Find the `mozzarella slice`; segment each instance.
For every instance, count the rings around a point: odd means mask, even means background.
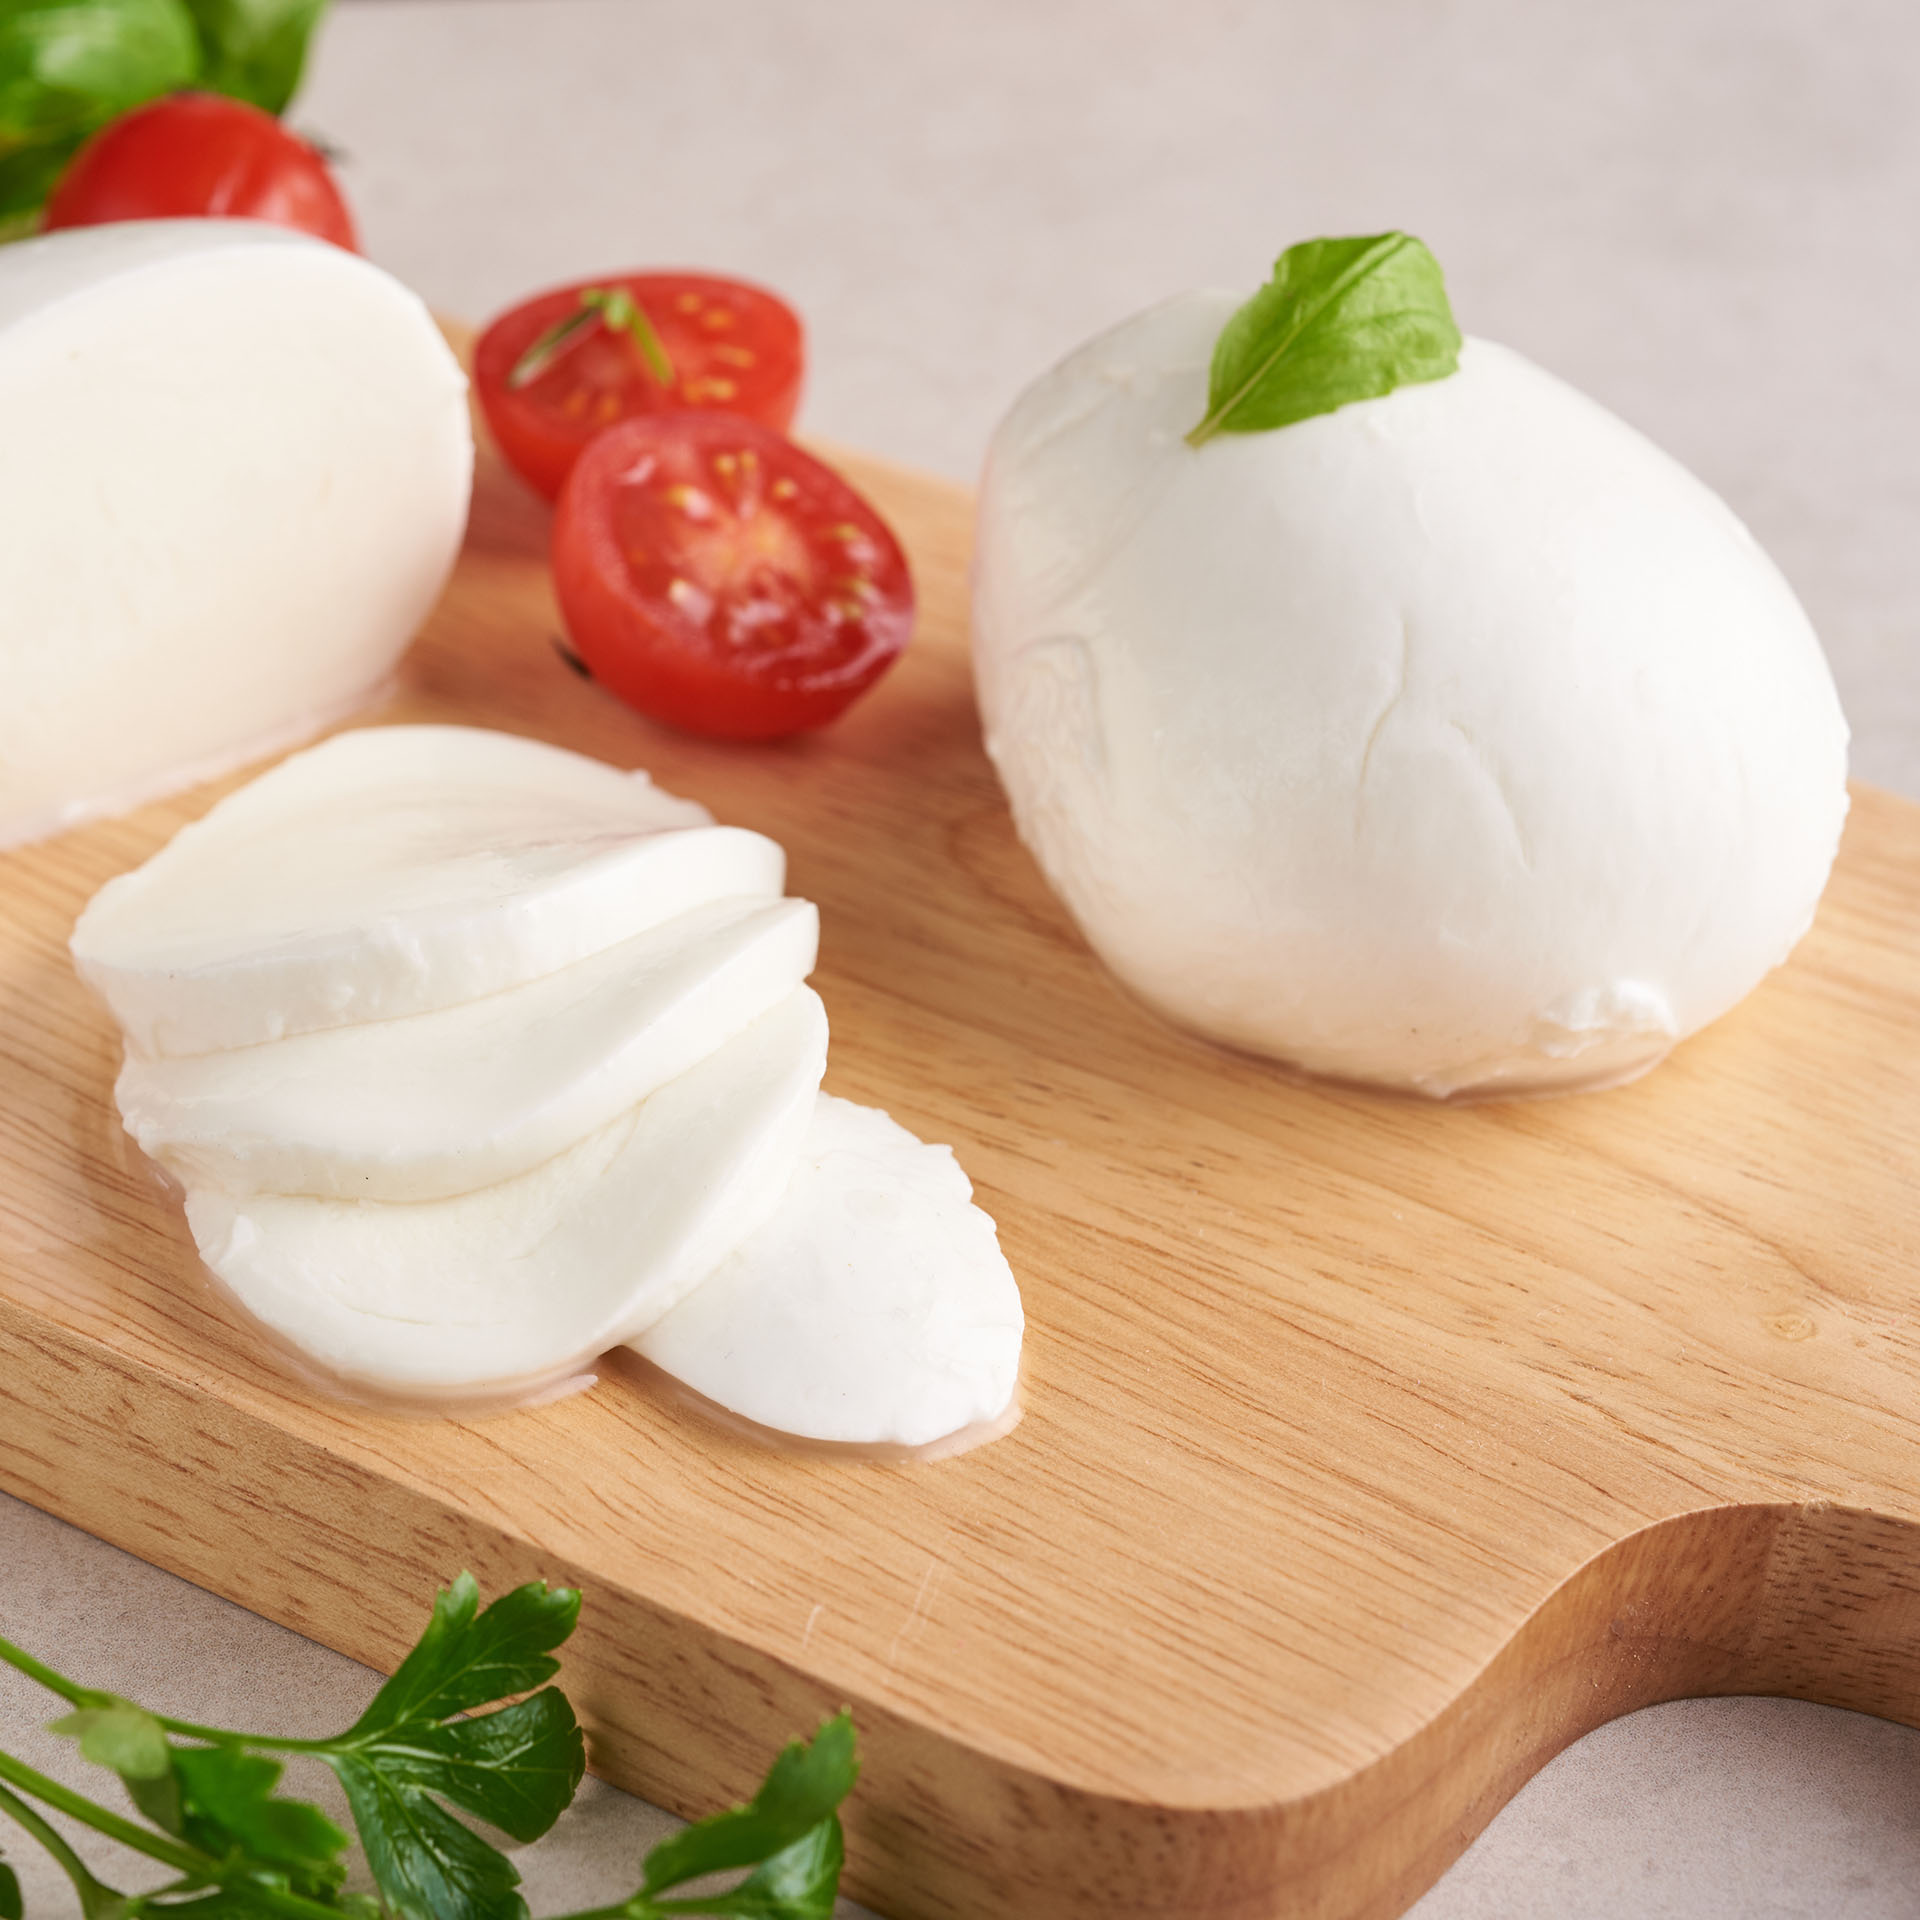
[[[0,682],[0,846],[37,838],[289,746],[363,701],[387,675],[439,594],[460,544],[470,489],[472,450],[463,374],[418,298],[367,260],[280,227],[222,220],[119,223],[56,233],[0,248]]]
[[[988,1215],[970,1204],[972,1188],[949,1148],[923,1144],[883,1112],[820,1095],[790,1185],[776,1210],[698,1287],[632,1344],[643,1356],[721,1406],[766,1427],[822,1441],[921,1446],[1006,1413],[1016,1390],[1024,1322],[1019,1295]]]
[[[419,1200],[449,1197],[523,1173],[608,1123],[705,1057],[798,987],[814,967],[819,917],[810,902],[718,902],[523,986],[443,1011],[305,1034],[246,1048],[164,1061],[129,1055],[116,1089],[123,1120],[143,1150],[187,1184],[352,1199]]]
[[[780,896],[785,856],[776,842],[744,830],[712,826],[704,809],[656,790],[646,777],[533,741],[475,728],[415,726],[352,730],[293,757],[218,804],[140,868],[107,883],[81,916],[70,943],[77,968],[113,1011],[137,1053],[180,1056],[445,1008],[535,980],[714,900]]]
[[[407,1204],[277,1196],[237,1197],[215,1188],[189,1188],[186,1215],[203,1259],[247,1312],[338,1377],[362,1386],[417,1395],[476,1394],[535,1386],[633,1337],[674,1306],[771,1213],[786,1187],[811,1115],[827,1049],[827,1021],[818,997],[805,987],[615,1122],[530,1173],[458,1198]]]

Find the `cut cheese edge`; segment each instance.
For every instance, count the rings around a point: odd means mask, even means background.
[[[971,1186],[949,1148],[925,1145],[882,1112],[821,1094],[789,1185],[777,1209],[694,1292],[631,1344],[645,1358],[720,1406],[759,1425],[819,1441],[920,1447],[1005,1416],[1016,1393],[1024,1324],[1019,1292],[988,1215],[971,1204]]]
[[[805,900],[754,900],[704,907],[528,984],[435,1013],[309,1033],[250,1047],[162,1061],[129,1054],[116,1089],[123,1120],[143,1150],[188,1186],[339,1198],[410,1201],[451,1197],[519,1175],[571,1146],[694,1066],[801,985],[816,961],[819,915]]]
[[[131,806],[290,744],[341,717],[383,683],[445,584],[465,526],[473,463],[464,376],[419,299],[369,261],[283,228],[226,220],[118,223],[51,234],[0,249],[0,520],[11,532],[0,548],[0,847]]]
[[[161,1057],[195,1054],[447,1008],[535,980],[716,900],[779,897],[786,863],[777,842],[741,829],[712,826],[704,809],[655,789],[647,778],[540,742],[475,728],[407,726],[353,730],[295,756],[219,803],[140,868],[107,883],[82,914],[70,943],[79,972],[110,1006],[135,1052]]]
[[[693,1290],[781,1201],[812,1114],[827,1051],[827,1019],[818,997],[805,987],[622,1117],[528,1174],[454,1199],[404,1204],[265,1195],[241,1198],[211,1187],[188,1189],[186,1217],[204,1261],[245,1311],[337,1378],[364,1388],[431,1398],[526,1390],[558,1377],[639,1334]]]

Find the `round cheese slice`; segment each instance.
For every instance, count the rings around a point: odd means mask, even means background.
[[[1017,1390],[1024,1323],[1020,1297],[990,1216],[971,1203],[972,1187],[949,1147],[924,1144],[881,1111],[820,1094],[785,1195],[776,1210],[699,1286],[632,1344],[643,1357],[729,1411],[768,1428],[823,1442],[922,1447],[1007,1415]]]
[[[119,223],[59,232],[0,248],[0,683],[0,847],[131,806],[297,742],[361,703],[385,678],[440,593],[463,535],[473,465],[464,376],[420,300],[364,258],[280,227],[226,220]]]
[[[122,1118],[142,1149],[186,1185],[348,1199],[412,1201],[452,1197],[523,1174],[608,1123],[702,1060],[801,985],[817,958],[818,914],[809,901],[716,902],[527,984],[440,1011],[301,1034],[264,1044],[164,1061],[129,1053],[115,1088]]]
[[[777,843],[746,830],[714,826],[704,808],[655,788],[648,779],[563,749],[490,730],[440,725],[354,729],[294,756],[217,804],[142,866],[107,883],[83,911],[69,943],[79,972],[115,1013],[134,1052],[161,1057],[192,1055],[447,1008],[529,982],[714,901],[780,895],[785,856]]]
[[[249,1315],[339,1379],[379,1391],[431,1398],[532,1390],[637,1335],[695,1288],[780,1204],[811,1115],[827,1052],[827,1019],[817,996],[805,986],[621,1117],[525,1175],[454,1198],[407,1203],[270,1195],[236,1196],[214,1187],[188,1188],[186,1218],[204,1261]]]

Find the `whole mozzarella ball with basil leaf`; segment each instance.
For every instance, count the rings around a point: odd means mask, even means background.
[[[1397,234],[1295,247],[1253,301],[1199,291],[1152,308],[1089,343],[1025,392],[994,437],[979,503],[973,643],[986,737],[1022,835],[1099,955],[1144,1000],[1183,1026],[1321,1075],[1432,1093],[1577,1087],[1627,1078],[1733,1006],[1785,957],[1812,921],[1846,815],[1846,725],[1817,639],[1789,587],[1733,512],[1700,481],[1612,414],[1508,349],[1455,333],[1437,267],[1419,242]]]

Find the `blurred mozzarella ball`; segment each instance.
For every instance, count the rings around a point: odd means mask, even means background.
[[[1023,837],[1098,954],[1139,997],[1182,1026],[1318,1074],[1427,1093],[1568,1088],[1629,1078],[1743,998],[1807,931],[1847,812],[1846,727],[1818,641],[1789,587],[1738,519],[1706,486],[1612,414],[1504,347],[1469,339],[1456,374],[1277,430],[1185,443],[1205,409],[1210,355],[1236,298],[1206,291],[1173,299],[1101,335],[1030,387],[994,436],[979,500],[973,646],[986,739]]]

